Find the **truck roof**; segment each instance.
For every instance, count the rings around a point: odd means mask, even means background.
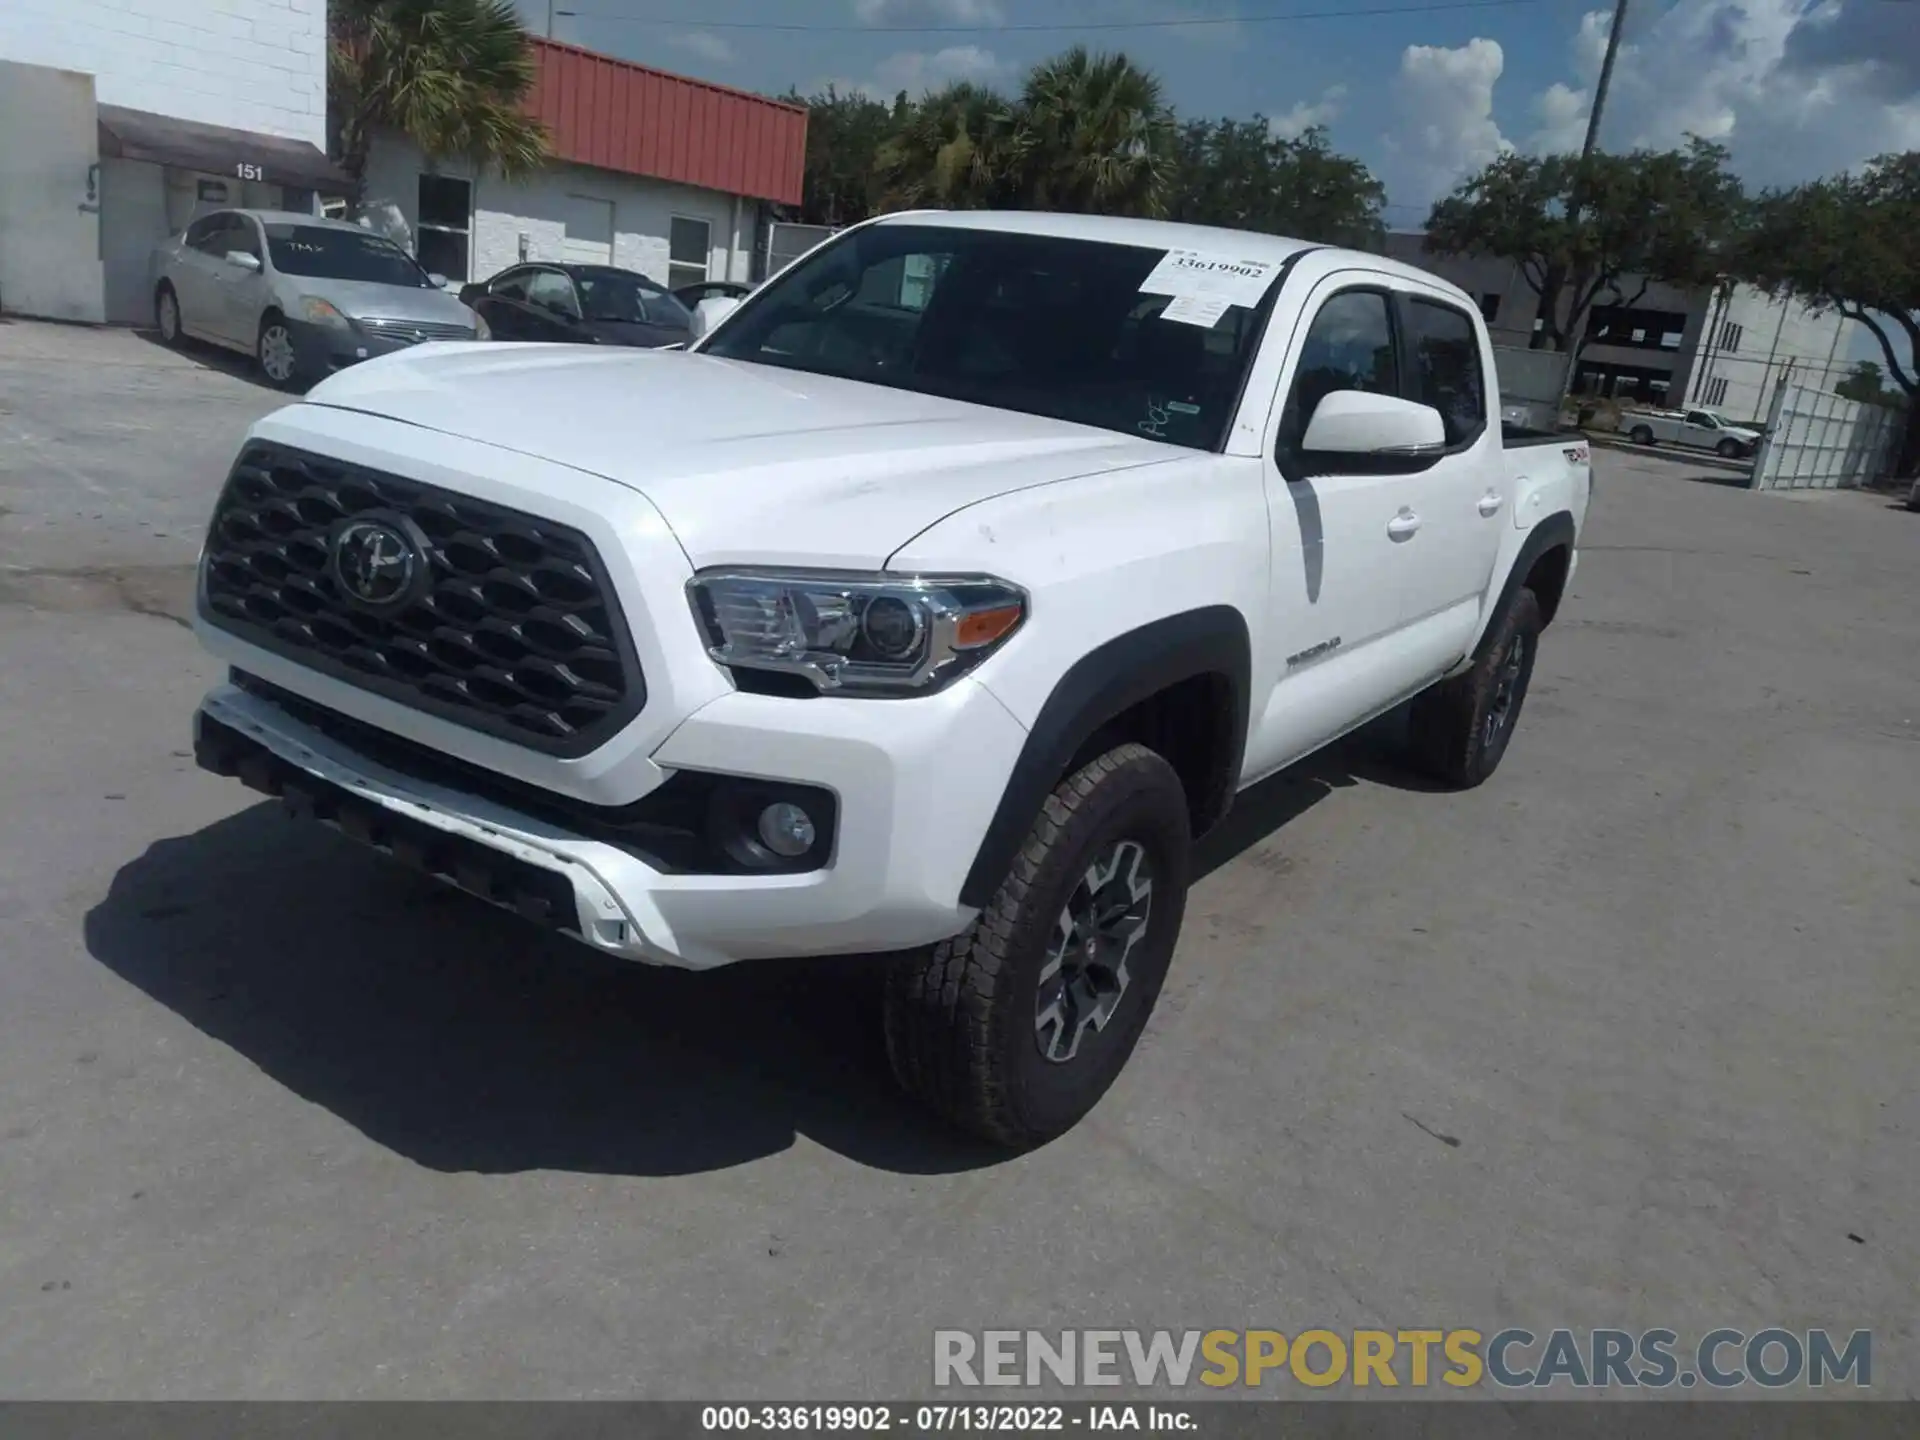
[[[1324,250],[1364,263],[1368,268],[1439,287],[1471,302],[1466,292],[1429,270],[1368,252],[1326,246],[1291,237],[1235,229],[1138,218],[1031,211],[895,211],[874,224],[913,224],[1065,238],[1160,249],[1227,251],[1245,260],[1281,262],[1309,250]]]

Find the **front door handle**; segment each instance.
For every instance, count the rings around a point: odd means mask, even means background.
[[[1490,491],[1477,502],[1477,509],[1479,514],[1484,517],[1491,517],[1498,513],[1503,503],[1503,498],[1498,492]]]
[[[1387,532],[1392,539],[1398,541],[1410,538],[1418,531],[1422,523],[1419,517],[1409,510],[1403,510],[1387,524]]]

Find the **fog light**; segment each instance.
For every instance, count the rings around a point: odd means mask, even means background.
[[[777,855],[785,859],[798,858],[810,850],[816,840],[816,827],[806,811],[794,803],[783,801],[766,806],[758,817],[757,830],[761,842]]]

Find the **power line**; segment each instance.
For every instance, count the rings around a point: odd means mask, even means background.
[[[1334,9],[1128,21],[951,25],[880,25],[712,20],[692,17],[672,18],[628,16],[593,10],[565,12],[600,22],[671,28],[799,33],[909,34],[977,34],[1091,32],[1169,29],[1471,11],[1541,4],[1548,0],[1430,0],[1426,3],[1372,6],[1352,6]]]

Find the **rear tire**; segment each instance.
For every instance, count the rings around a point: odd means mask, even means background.
[[[283,390],[299,389],[303,377],[291,326],[279,312],[270,310],[262,318],[256,342],[255,360],[269,384]]]
[[[162,342],[169,347],[178,348],[183,344],[183,334],[177,296],[170,283],[163,281],[156,287],[154,301],[155,327]]]
[[[1480,785],[1497,769],[1519,720],[1532,673],[1543,623],[1537,598],[1531,590],[1521,586],[1489,632],[1471,669],[1424,691],[1411,706],[1410,725],[1413,756],[1420,769],[1449,787],[1464,789]]]
[[[1629,439],[1633,444],[1650,447],[1656,443],[1650,428],[1643,426],[1636,426],[1629,432]]]
[[[967,930],[950,941],[896,958],[887,975],[884,998],[885,1043],[893,1070],[904,1090],[958,1126],[996,1144],[1024,1150],[1071,1129],[1105,1094],[1131,1054],[1164,982],[1182,922],[1190,865],[1189,811],[1181,781],[1162,756],[1130,742],[1106,752],[1063,780],[1048,797],[994,897]]]

